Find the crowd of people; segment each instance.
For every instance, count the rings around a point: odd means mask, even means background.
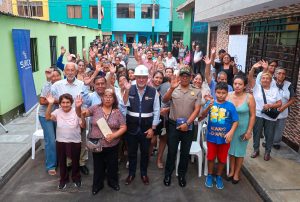
[[[86,164],[89,151],[93,155],[93,179],[92,194],[96,195],[104,186],[104,180],[107,179],[107,183],[113,190],[120,191],[118,171],[120,159],[125,158],[128,174],[124,184],[129,185],[135,180],[138,157],[138,148],[140,148],[140,176],[143,183],[148,186],[150,182],[147,170],[149,161],[154,151],[158,151],[156,162],[158,169],[164,169],[164,186],[170,186],[180,143],[180,155],[178,167],[178,185],[185,188],[191,145],[200,122],[207,123],[206,141],[207,145],[208,174],[205,181],[206,187],[211,188],[214,184],[219,190],[224,188],[222,175],[228,156],[230,160],[230,171],[226,179],[236,185],[240,179],[240,172],[246,153],[247,144],[253,133],[253,158],[259,157],[260,139],[264,135],[265,141],[261,144],[265,147],[264,160],[269,162],[272,148],[279,149],[282,135],[288,114],[288,108],[296,100],[292,84],[286,79],[286,70],[278,65],[277,61],[259,61],[252,66],[248,76],[237,69],[232,57],[222,49],[217,53],[215,48],[211,49],[210,54],[204,57],[199,44],[193,42],[190,51],[183,43],[174,41],[171,51],[167,50],[164,42],[151,44],[132,43],[133,55],[139,66],[132,68],[128,67],[130,49],[127,43],[113,41],[102,41],[98,39],[91,43],[88,52],[84,48],[82,56],[67,53],[63,46],[56,65],[45,71],[47,81],[43,87],[40,97],[39,120],[44,131],[45,141],[45,166],[49,175],[55,175],[58,167],[60,175],[58,189],[64,189],[69,181],[69,171],[76,187],[81,187],[81,173],[88,176],[89,170]],[[163,156],[167,146],[167,157],[165,163]],[[216,158],[218,163],[215,175],[214,170]],[[67,63],[63,65],[63,59],[66,54]],[[253,76],[258,73],[256,80]]]

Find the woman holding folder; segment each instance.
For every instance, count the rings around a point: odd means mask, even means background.
[[[118,145],[120,140],[120,136],[124,134],[127,129],[125,120],[118,108],[118,101],[116,95],[112,89],[106,89],[103,96],[101,105],[95,105],[81,112],[81,103],[76,104],[76,111],[78,114],[80,113],[85,117],[91,116],[91,122],[92,126],[87,145],[93,154],[93,160],[94,170],[93,181],[92,194],[95,195],[104,187],[105,170],[107,167],[107,180],[108,186],[117,191],[120,189],[118,179]]]

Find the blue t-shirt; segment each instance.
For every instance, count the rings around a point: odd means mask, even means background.
[[[229,132],[232,126],[233,122],[239,121],[238,120],[238,114],[235,107],[231,102],[225,101],[224,103],[220,104],[215,101],[213,105],[209,111],[208,116],[207,141],[210,142],[217,144],[226,144],[224,136]]]
[[[211,94],[214,99],[215,100],[216,100],[215,89],[217,82],[216,81],[212,79],[209,86],[211,91]],[[233,90],[232,86],[230,85],[228,85],[228,92],[232,92]]]

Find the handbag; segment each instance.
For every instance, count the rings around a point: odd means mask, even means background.
[[[269,117],[273,119],[276,119],[280,113],[281,112],[274,108],[270,108],[266,110],[264,108],[261,112],[265,114]],[[262,95],[263,93],[264,104],[267,104],[266,97],[262,86],[261,85]]]
[[[102,150],[101,139],[88,138],[86,144],[87,149],[92,152],[98,153],[102,152]]]

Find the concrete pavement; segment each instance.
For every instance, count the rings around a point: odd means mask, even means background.
[[[82,187],[79,189],[75,188],[73,184],[69,183],[65,191],[59,191],[57,187],[59,180],[59,176],[49,176],[44,169],[44,152],[39,147],[35,160],[28,159],[26,162],[0,191],[0,201],[18,202],[29,201],[35,202],[36,201],[86,201],[129,202],[151,202],[155,201],[160,202],[167,202],[206,201],[229,201],[260,202],[262,200],[243,174],[241,182],[237,185],[224,181],[225,186],[225,190],[218,190],[215,188],[209,189],[204,186],[205,177],[197,178],[197,163],[190,164],[187,176],[187,186],[184,188],[179,187],[177,180],[173,173],[172,183],[170,187],[165,187],[163,184],[164,171],[156,167],[155,162],[155,158],[151,157],[148,173],[150,180],[150,185],[144,185],[139,177],[139,169],[137,170],[136,177],[132,184],[127,186],[124,183],[129,171],[125,168],[125,162],[122,162],[119,167],[120,173],[120,186],[121,188],[119,192],[113,191],[105,182],[105,187],[96,196],[92,196],[91,192],[93,168],[92,167],[92,158],[89,159],[88,166],[91,172],[90,176],[82,176]]]
[[[35,111],[27,117],[19,117],[11,122],[5,126],[9,132],[7,133],[0,127],[0,189],[15,173],[27,160],[31,154],[31,138],[33,133],[35,129]]]
[[[250,158],[251,153],[253,152],[252,145],[252,141],[250,141],[247,150],[247,157],[244,162],[244,166],[243,169],[244,173],[260,194],[265,200],[269,201],[280,202],[300,202],[300,154],[296,152],[289,147],[285,144],[281,142],[281,149],[279,150],[272,149],[271,157],[271,161],[264,161],[263,159],[264,149],[261,145],[260,152],[260,156],[254,159]]]

